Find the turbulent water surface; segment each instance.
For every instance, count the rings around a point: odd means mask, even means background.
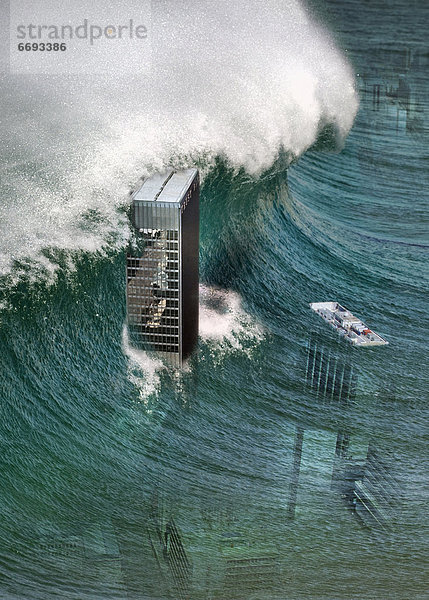
[[[74,598],[192,599],[423,599],[427,592],[427,372],[429,210],[427,201],[428,89],[427,7],[424,2],[335,0],[303,6],[297,0],[256,2],[161,2],[154,4],[154,64],[150,76],[85,80],[1,75],[0,275],[1,415],[0,597],[6,600]],[[127,208],[129,187],[141,176],[169,166],[198,166],[202,174],[200,260],[200,338],[196,354],[180,372],[129,344],[125,323],[125,256],[129,231]],[[353,350],[309,310],[310,301],[339,300],[389,341],[389,346]]]

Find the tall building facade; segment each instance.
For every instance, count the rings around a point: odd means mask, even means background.
[[[127,319],[131,343],[138,347],[155,351],[178,367],[190,355],[196,344],[198,336],[199,304],[199,174],[195,168],[181,171],[170,171],[147,178],[132,195],[132,222],[135,229],[135,240],[127,258]]]

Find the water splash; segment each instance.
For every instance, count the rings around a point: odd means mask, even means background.
[[[240,352],[250,356],[254,348],[260,343],[264,336],[264,329],[243,309],[241,298],[237,292],[201,285],[200,290],[200,316],[199,331],[201,339],[211,347],[211,355],[218,361],[223,357],[232,352]]]
[[[149,398],[158,396],[160,389],[160,372],[167,368],[162,361],[154,356],[142,350],[137,349],[130,345],[128,333],[126,324],[124,326],[122,336],[122,346],[124,354],[128,357],[129,361],[128,368],[128,377],[138,390],[140,399],[143,404],[148,405]]]
[[[200,284],[200,311],[199,332],[200,340],[209,347],[209,354],[216,365],[232,353],[241,353],[249,357],[256,346],[260,343],[264,336],[264,329],[243,309],[240,295],[233,291],[221,289]],[[129,341],[127,326],[123,325],[122,344],[123,352],[129,358],[128,373],[128,379],[138,388],[140,400],[147,406],[150,398],[159,395],[161,387],[161,372],[172,368],[153,354],[134,348]],[[180,369],[173,373],[173,380],[178,392],[182,384],[182,376],[191,372],[190,362],[186,362]]]

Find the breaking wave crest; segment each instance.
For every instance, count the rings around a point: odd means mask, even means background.
[[[236,2],[175,2],[164,0],[153,6],[153,54],[151,74],[124,78],[120,73],[108,78],[81,79],[17,78],[4,74],[2,82],[3,147],[2,151],[0,274],[8,273],[13,265],[29,258],[39,260],[47,272],[56,262],[40,253],[47,248],[93,251],[100,250],[107,245],[123,245],[127,236],[127,226],[123,211],[130,186],[139,176],[173,165],[195,164],[208,169],[217,156],[222,156],[233,166],[257,175],[272,165],[280,150],[297,157],[314,143],[323,127],[331,125],[341,140],[348,133],[356,113],[358,101],[351,68],[326,31],[319,26],[300,2],[293,0],[240,0]]]

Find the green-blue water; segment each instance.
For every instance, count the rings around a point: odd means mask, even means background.
[[[5,127],[2,178],[4,240],[0,328],[1,370],[0,597],[6,600],[70,598],[132,598],[408,600],[427,597],[428,542],[427,525],[428,248],[428,85],[427,8],[424,2],[379,3],[332,0],[313,7],[318,19],[324,20],[352,64],[361,103],[352,129],[339,152],[334,126],[326,128],[314,146],[288,167],[286,146],[271,166],[256,175],[232,167],[228,152],[214,158],[192,154],[204,172],[201,199],[201,334],[198,349],[186,369],[179,374],[129,347],[124,329],[126,224],[124,197],[111,202],[107,213],[76,201],[64,182],[68,161],[79,166],[79,147],[75,145],[42,161],[40,144],[69,126],[69,142],[96,135],[99,116],[82,115],[82,124],[72,122],[76,99],[45,122],[38,114],[39,96],[22,92],[21,81],[4,76],[2,84]],[[389,341],[389,346],[354,350],[308,309],[310,301],[339,300]],[[327,398],[306,383],[307,347],[315,341],[324,352],[353,370],[356,392],[348,402]],[[359,519],[349,493],[368,467],[368,456],[375,457],[372,509]],[[121,182],[120,188],[95,187],[103,200],[127,189],[129,178],[114,153],[107,163]],[[178,550],[166,533],[174,521],[184,548]],[[48,199],[66,188],[60,209]],[[84,185],[91,186],[93,170],[88,170]],[[21,126],[11,119],[21,113]],[[68,219],[53,218],[64,211]]]

